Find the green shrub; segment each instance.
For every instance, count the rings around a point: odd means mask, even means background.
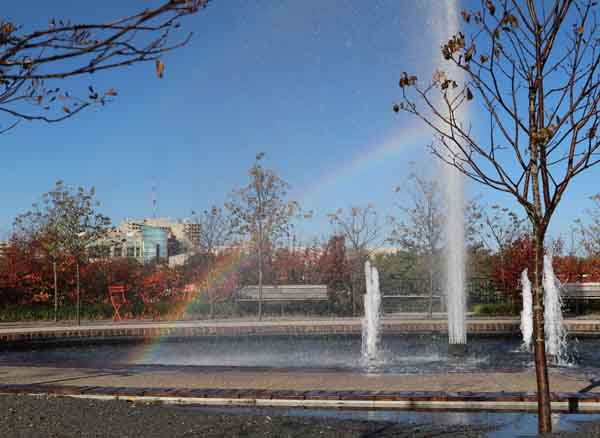
[[[54,319],[54,308],[50,306],[36,305],[38,306],[11,306],[0,309],[0,322],[35,321],[46,321]],[[92,305],[84,303],[81,308],[81,319],[94,320],[112,318],[113,310],[111,304],[94,304]],[[76,319],[76,307],[72,305],[58,307],[57,315],[59,320],[72,320]]]
[[[595,314],[600,313],[600,302],[591,300],[587,302],[584,302],[581,306],[582,309],[585,314]]]
[[[216,318],[237,317],[248,314],[247,309],[246,309],[238,303],[234,301],[224,301],[214,303],[214,312],[213,316]],[[185,315],[192,318],[205,318],[211,315],[211,304],[208,302],[203,295],[187,306],[185,311]]]
[[[484,315],[489,316],[494,315],[494,316],[498,315],[511,316],[519,314],[520,309],[513,305],[509,303],[496,303],[494,304],[478,304],[473,307],[473,311],[475,315]]]

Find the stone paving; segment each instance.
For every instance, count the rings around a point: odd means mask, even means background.
[[[429,375],[369,375],[341,372],[258,371],[238,369],[209,370],[172,368],[160,369],[88,369],[52,367],[4,366],[0,368],[0,394],[42,394],[96,398],[151,399],[204,404],[249,404],[267,406],[319,406],[338,407],[342,406],[396,408],[491,409],[528,410],[535,409],[536,395],[534,391],[535,379],[532,371],[513,373],[481,373]],[[600,411],[600,383],[582,374],[565,375],[553,372],[551,376],[553,408],[572,412],[585,411]]]
[[[387,374],[363,374],[349,371],[269,369],[226,367],[127,366],[111,368],[45,366],[22,366],[2,365],[0,369],[0,384],[57,384],[71,386],[152,387],[250,389],[260,390],[265,389],[307,390],[406,391],[439,391],[454,392],[458,391],[487,392],[535,392],[535,376],[532,370],[517,372],[482,372],[431,374],[407,374],[403,375]],[[552,390],[558,392],[573,392],[600,393],[600,380],[595,387],[595,377],[576,371],[563,372],[552,369],[550,375]]]

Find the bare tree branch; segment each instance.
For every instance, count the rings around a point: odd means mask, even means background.
[[[78,97],[72,96],[69,92],[52,84],[57,80],[119,68],[142,62],[155,62],[157,75],[161,78],[165,72],[161,56],[186,44],[193,34],[189,33],[171,42],[171,34],[180,27],[180,20],[186,16],[194,14],[207,5],[208,0],[163,0],[162,4],[127,16],[103,23],[73,23],[68,20],[51,19],[47,28],[25,32],[24,27],[7,21],[0,21],[0,111],[7,119],[0,127],[0,134],[18,126],[19,120],[41,121],[49,123],[60,122],[72,117],[91,105],[99,104],[104,105],[118,94],[113,88],[98,92],[91,86]]]

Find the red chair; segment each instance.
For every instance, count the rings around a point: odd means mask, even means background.
[[[108,288],[110,300],[114,310],[113,321],[121,321],[122,319],[120,312],[120,309],[124,306],[130,304],[125,295],[126,289],[124,285],[109,285]]]

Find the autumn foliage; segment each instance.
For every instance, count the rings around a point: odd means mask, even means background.
[[[491,256],[491,278],[499,289],[505,294],[506,298],[514,302],[519,301],[521,288],[520,279],[522,271],[526,268],[533,273],[534,263],[534,255],[532,242],[529,235],[523,235],[517,239],[503,251],[501,251]]]
[[[534,254],[532,242],[529,236],[525,234],[518,238],[506,249],[491,256],[491,277],[497,287],[505,293],[506,298],[514,302],[520,301],[521,286],[520,281],[522,271],[526,268],[530,271],[530,279],[534,268]],[[563,283],[572,282],[600,282],[600,258],[590,257],[586,258],[573,255],[559,255],[553,255],[553,268],[558,279]]]
[[[143,265],[133,258],[99,259],[91,260],[81,265],[81,297],[84,305],[109,305],[108,285],[125,285],[128,298],[139,313],[143,312],[145,302],[155,305],[160,305],[168,311],[170,306],[177,307],[183,299],[207,300],[211,298],[220,301],[229,299],[238,286],[237,263],[234,267],[235,258],[227,254],[221,254],[212,264],[220,273],[215,272],[209,284],[207,280],[206,264],[199,263],[171,268],[162,264],[152,264]],[[54,292],[54,278],[51,261],[44,255],[38,241],[20,241],[13,239],[0,257],[0,305],[25,307],[34,305],[50,307]],[[75,302],[75,261],[73,257],[63,255],[57,259],[57,275],[60,306],[72,306]],[[186,288],[193,293],[184,294]]]

